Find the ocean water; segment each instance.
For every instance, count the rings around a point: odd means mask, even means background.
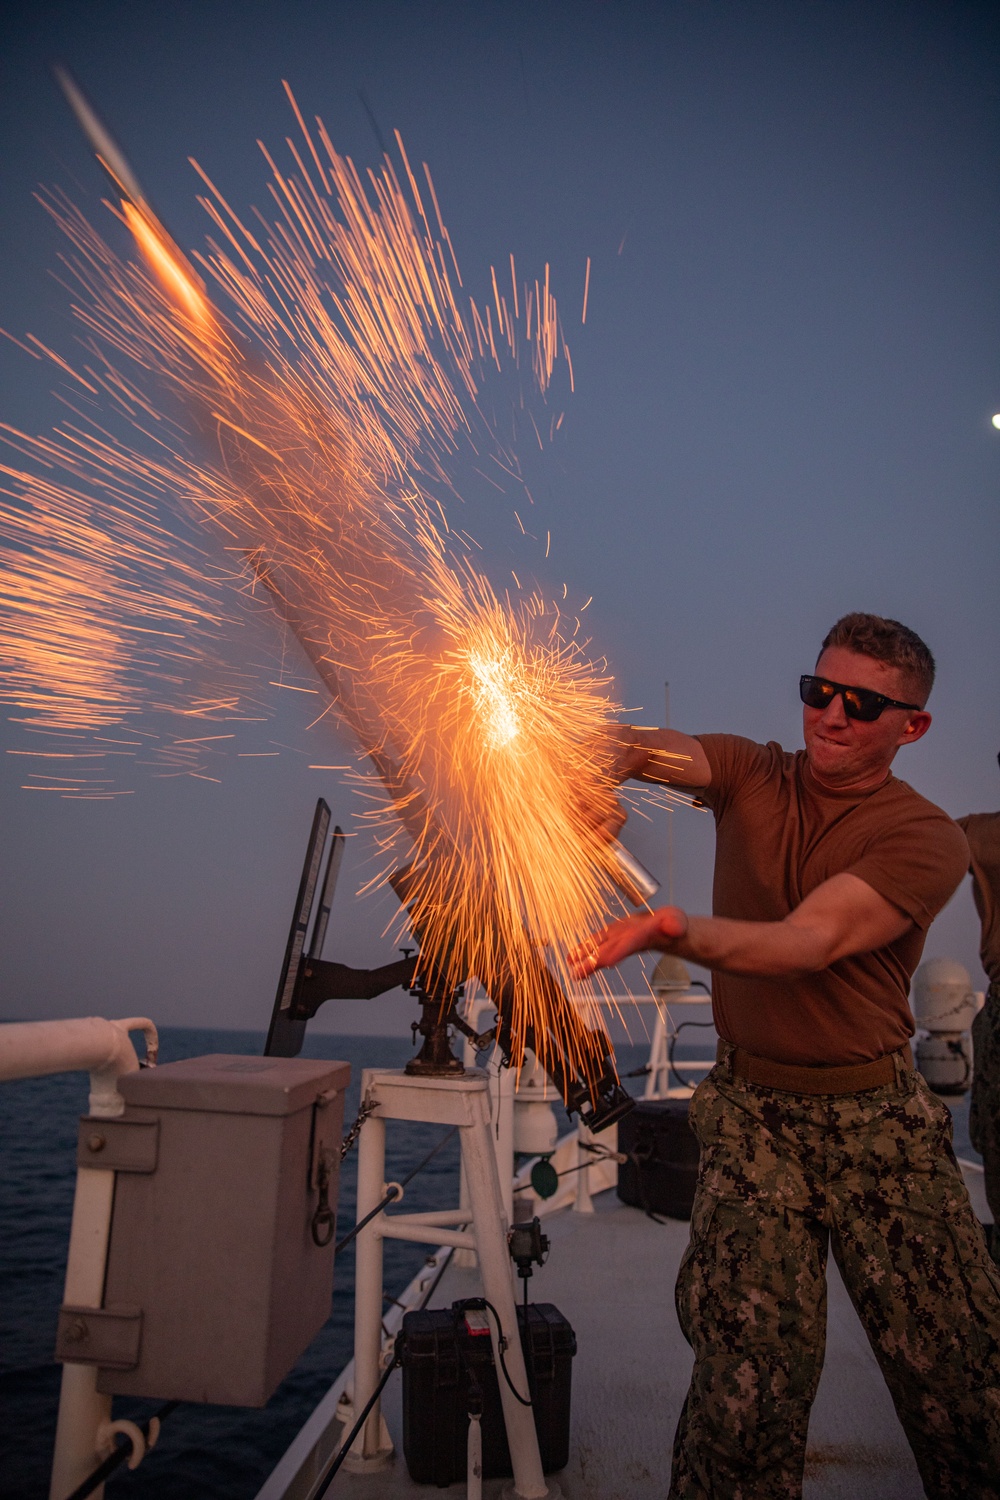
[[[61,1302],[75,1177],[77,1119],[87,1108],[87,1078],[82,1073],[0,1084],[0,1500],[46,1500],[61,1369],[52,1359],[58,1308]],[[133,1474],[123,1467],[107,1485],[109,1500],[249,1500],[353,1352],[354,1245],[337,1258],[331,1316],[263,1410],[182,1404],[164,1425],[158,1446]],[[353,1070],[344,1121],[357,1114],[361,1070],[367,1066],[401,1067],[413,1052],[408,1038],[310,1036],[302,1055],[349,1061]],[[166,1027],[161,1033],[161,1062],[216,1052],[261,1054],[263,1034]],[[458,1203],[458,1143],[453,1138],[406,1190],[407,1209],[416,1211]],[[443,1126],[388,1123],[387,1179],[399,1178],[414,1167],[445,1132]],[[386,1297],[399,1293],[420,1267],[426,1248],[388,1239],[384,1244]],[[357,1155],[352,1150],[341,1169],[337,1235],[342,1236],[354,1223]],[[954,1101],[956,1147],[960,1155],[972,1156],[967,1133],[967,1102]],[[114,1415],[145,1419],[158,1403],[116,1397]],[[645,1063],[646,1047],[618,1047],[619,1068],[624,1073]],[[633,1093],[642,1093],[642,1078],[626,1080]],[[680,1046],[677,1056],[696,1055],[701,1048]]]

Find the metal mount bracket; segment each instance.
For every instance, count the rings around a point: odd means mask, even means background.
[[[58,1361],[92,1365],[121,1370],[131,1369],[138,1365],[142,1330],[142,1310],[128,1306],[98,1309],[64,1304],[59,1311],[55,1356]]]
[[[79,1123],[77,1167],[141,1173],[153,1173],[157,1167],[159,1120],[110,1119],[92,1116],[82,1116]]]

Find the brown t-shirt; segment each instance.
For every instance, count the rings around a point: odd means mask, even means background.
[[[1000,985],[1000,812],[969,815],[957,821],[965,833],[970,847],[974,899],[981,921],[981,961],[992,985]]]
[[[759,1056],[797,1065],[842,1065],[869,1061],[902,1046],[915,1030],[908,1002],[909,980],[919,960],[929,924],[954,891],[968,867],[968,848],[960,828],[942,811],[892,775],[870,791],[838,793],[821,788],[812,776],[805,752],[787,753],[776,742],[761,745],[737,735],[699,735],[712,771],[712,785],[698,796],[713,809],[718,830],[712,911],[718,916],[757,921],[780,921],[820,884],[842,871],[856,875],[912,919],[912,924],[898,940],[880,949],[843,958],[821,972],[800,977],[773,979],[714,973],[712,1011],[721,1037]]]

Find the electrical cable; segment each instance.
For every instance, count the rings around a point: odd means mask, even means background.
[[[400,1188],[394,1184],[384,1198],[349,1231],[335,1246],[334,1253],[335,1257],[390,1203],[396,1200],[400,1195]]]
[[[502,1372],[507,1385],[515,1399],[522,1405],[529,1408],[533,1407],[533,1401],[530,1397],[527,1399],[520,1395],[513,1383],[507,1370],[505,1358],[505,1351],[508,1346],[508,1340],[504,1334],[500,1318],[493,1304],[483,1297],[476,1297],[463,1300],[453,1305],[453,1310],[475,1310],[488,1309],[495,1321],[497,1333],[497,1347]]]
[[[68,1496],[66,1500],[85,1500],[132,1455],[133,1445],[130,1440],[116,1446],[114,1451]],[[180,1403],[176,1401],[168,1401],[140,1427],[144,1438],[148,1439],[151,1423],[155,1420],[161,1422],[169,1416]]]
[[[686,1027],[709,1028],[714,1027],[714,1021],[698,1021],[688,1020],[680,1023],[671,1037],[668,1048],[668,1067],[679,1085],[687,1090],[693,1086],[681,1077],[674,1065],[674,1050],[681,1031]]]
[[[385,1372],[375,1392],[348,1437],[342,1445],[331,1467],[322,1478],[320,1488],[310,1492],[309,1500],[321,1500],[372,1408],[388,1380],[389,1376],[399,1363],[399,1359],[394,1359]],[[452,1247],[448,1247],[431,1285],[424,1295],[422,1307],[432,1298],[442,1277],[450,1263],[453,1251]]]
[[[402,1191],[416,1175],[426,1167],[433,1158],[457,1132],[460,1127],[454,1125],[436,1144],[420,1163],[398,1184],[393,1184],[383,1199],[336,1244],[334,1251],[335,1257],[359,1234],[361,1230],[387,1206],[401,1196]]]
[[[430,1287],[425,1294],[420,1308],[424,1308],[434,1295],[437,1289],[438,1285],[449,1265],[454,1251],[454,1247],[445,1247],[446,1253]]]
[[[948,1043],[949,1051],[961,1059],[964,1065],[964,1076],[960,1083],[955,1087],[955,1091],[961,1093],[966,1091],[970,1085],[972,1070],[972,1063],[969,1056],[963,1048],[961,1042],[952,1040]]]
[[[581,1143],[584,1149],[591,1153],[588,1158],[574,1166],[560,1171],[556,1175],[559,1179],[572,1174],[603,1160],[623,1161],[627,1158],[624,1153],[614,1152],[596,1143]]]
[[[350,1432],[317,1487],[310,1492],[309,1500],[321,1500],[341,1466],[391,1375],[399,1362],[398,1357],[394,1357],[383,1374],[376,1387]]]

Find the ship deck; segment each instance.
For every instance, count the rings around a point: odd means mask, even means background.
[[[530,1283],[531,1300],[556,1303],[575,1329],[579,1351],[573,1363],[571,1453],[568,1467],[552,1477],[566,1500],[662,1500],[667,1488],[673,1432],[687,1386],[692,1357],[680,1331],[673,1304],[673,1284],[688,1237],[688,1223],[670,1220],[660,1223],[621,1203],[612,1190],[596,1196],[592,1215],[563,1210],[544,1221],[552,1253]],[[921,1500],[924,1490],[880,1372],[833,1262],[829,1270],[827,1357],[810,1424],[804,1500]],[[381,1471],[360,1476],[341,1469],[329,1492],[346,1500],[386,1500],[431,1493],[409,1479],[402,1455],[401,1376],[396,1370],[386,1389],[382,1407],[397,1452]],[[309,1500],[316,1456],[338,1450],[341,1432],[329,1402],[325,1422],[319,1409],[296,1455],[291,1449],[257,1500]],[[426,1305],[442,1306],[480,1291],[476,1272],[449,1264]],[[976,1211],[987,1218],[981,1171],[972,1166],[965,1172]],[[484,1481],[484,1500],[497,1500],[510,1480]],[[463,1482],[438,1493],[465,1495]]]

